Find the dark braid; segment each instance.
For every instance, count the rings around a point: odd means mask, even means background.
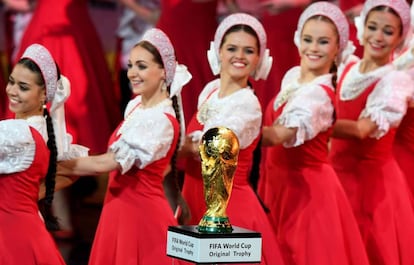
[[[331,65],[330,72],[332,75],[332,84],[335,92],[336,94],[337,82],[337,66],[335,62]],[[334,122],[336,121],[337,117],[336,109],[336,105],[334,101],[333,103],[334,105],[334,109],[333,116]]]
[[[262,135],[260,131],[260,133],[258,143],[255,148],[253,152],[253,160],[251,169],[249,175],[249,182],[253,189],[262,207],[267,213],[270,212],[269,208],[265,205],[261,198],[258,196],[257,191],[258,184],[260,177],[260,167],[262,150],[261,147]],[[255,92],[251,83],[248,79],[248,86],[252,88],[255,94]],[[260,128],[262,128],[262,125],[260,125]]]
[[[334,62],[331,67],[329,72],[332,74],[332,84],[335,90],[336,90],[337,84],[337,66],[335,62]]]
[[[180,187],[178,179],[179,179],[178,174],[176,163],[178,151],[180,147],[181,143],[181,136],[183,132],[181,132],[181,128],[180,123],[181,125],[181,119],[180,110],[178,104],[177,96],[173,96],[172,98],[173,108],[175,112],[177,121],[178,121],[179,125],[179,131],[177,144],[173,155],[171,159],[171,174],[173,174],[177,190],[180,190]]]
[[[45,198],[39,201],[39,208],[45,220],[45,223],[48,230],[53,231],[59,230],[59,226],[56,218],[52,212],[52,202],[54,197],[55,183],[55,179],[57,167],[57,150],[54,131],[50,115],[48,110],[44,107],[44,116],[46,119],[48,138],[47,145],[50,151],[50,158],[48,167],[48,171],[45,180]]]

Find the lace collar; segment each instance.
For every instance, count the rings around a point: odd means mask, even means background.
[[[232,104],[229,102],[237,98],[241,98],[246,92],[251,94],[252,90],[251,87],[247,86],[236,91],[224,97],[218,97],[220,89],[214,90],[204,101],[200,106],[197,112],[197,116],[196,117],[198,122],[203,125],[210,119],[215,116],[220,115],[218,114],[223,112],[221,111],[228,106]]]
[[[319,84],[324,84],[332,87],[332,74],[327,74],[319,76],[315,78],[311,81],[307,83],[299,83],[300,71],[300,67],[296,67],[286,75],[282,82],[282,87],[280,92],[277,96],[274,102],[273,108],[276,110],[282,105],[290,99],[295,92],[300,90],[300,89]]]
[[[346,75],[343,81],[342,86],[340,90],[340,96],[341,100],[350,100],[355,98],[359,96],[366,89],[373,83],[377,81],[383,77],[389,72],[393,70],[393,66],[390,64],[385,65],[374,70],[366,73],[362,73],[359,71],[361,60],[352,66],[348,73],[341,73]]]
[[[144,116],[148,118],[150,118],[160,112],[166,112],[165,109],[167,107],[171,107],[172,103],[171,99],[167,98],[166,98],[155,105],[151,107],[147,108],[142,108],[141,105],[141,100],[137,100],[135,105],[130,109],[125,118],[120,128],[117,133],[117,135],[121,134],[134,126],[139,123],[139,120]]]

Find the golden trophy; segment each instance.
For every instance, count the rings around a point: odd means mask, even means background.
[[[237,165],[239,150],[239,142],[237,137],[234,132],[227,128],[223,127],[215,127],[210,129],[203,135],[200,146],[201,167],[204,187],[204,198],[206,203],[207,209],[203,217],[198,224],[198,231],[210,233],[227,233],[233,230],[226,213],[226,209],[231,195],[234,175]]]

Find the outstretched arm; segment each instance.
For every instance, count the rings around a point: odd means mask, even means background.
[[[264,126],[262,130],[262,146],[273,146],[281,144],[294,138],[298,129],[296,128],[287,128],[282,125],[276,124],[272,126]]]
[[[59,162],[59,168],[58,175],[67,176],[65,177],[74,176],[95,176],[103,174],[116,169],[120,169],[120,165],[115,159],[115,154],[112,152],[107,152],[107,153],[99,155],[83,157],[76,158],[71,160],[63,161]]]
[[[333,133],[333,137],[338,138],[349,138],[364,139],[370,135],[377,130],[378,126],[372,121],[368,118],[363,118],[357,121],[342,119],[336,121],[334,127]]]

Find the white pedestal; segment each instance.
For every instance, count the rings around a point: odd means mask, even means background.
[[[176,258],[200,264],[238,263],[260,263],[261,259],[261,255],[262,241],[260,233],[242,228],[233,226],[233,231],[230,233],[201,233],[197,230],[197,226],[171,226],[168,228],[167,241],[167,255]]]

